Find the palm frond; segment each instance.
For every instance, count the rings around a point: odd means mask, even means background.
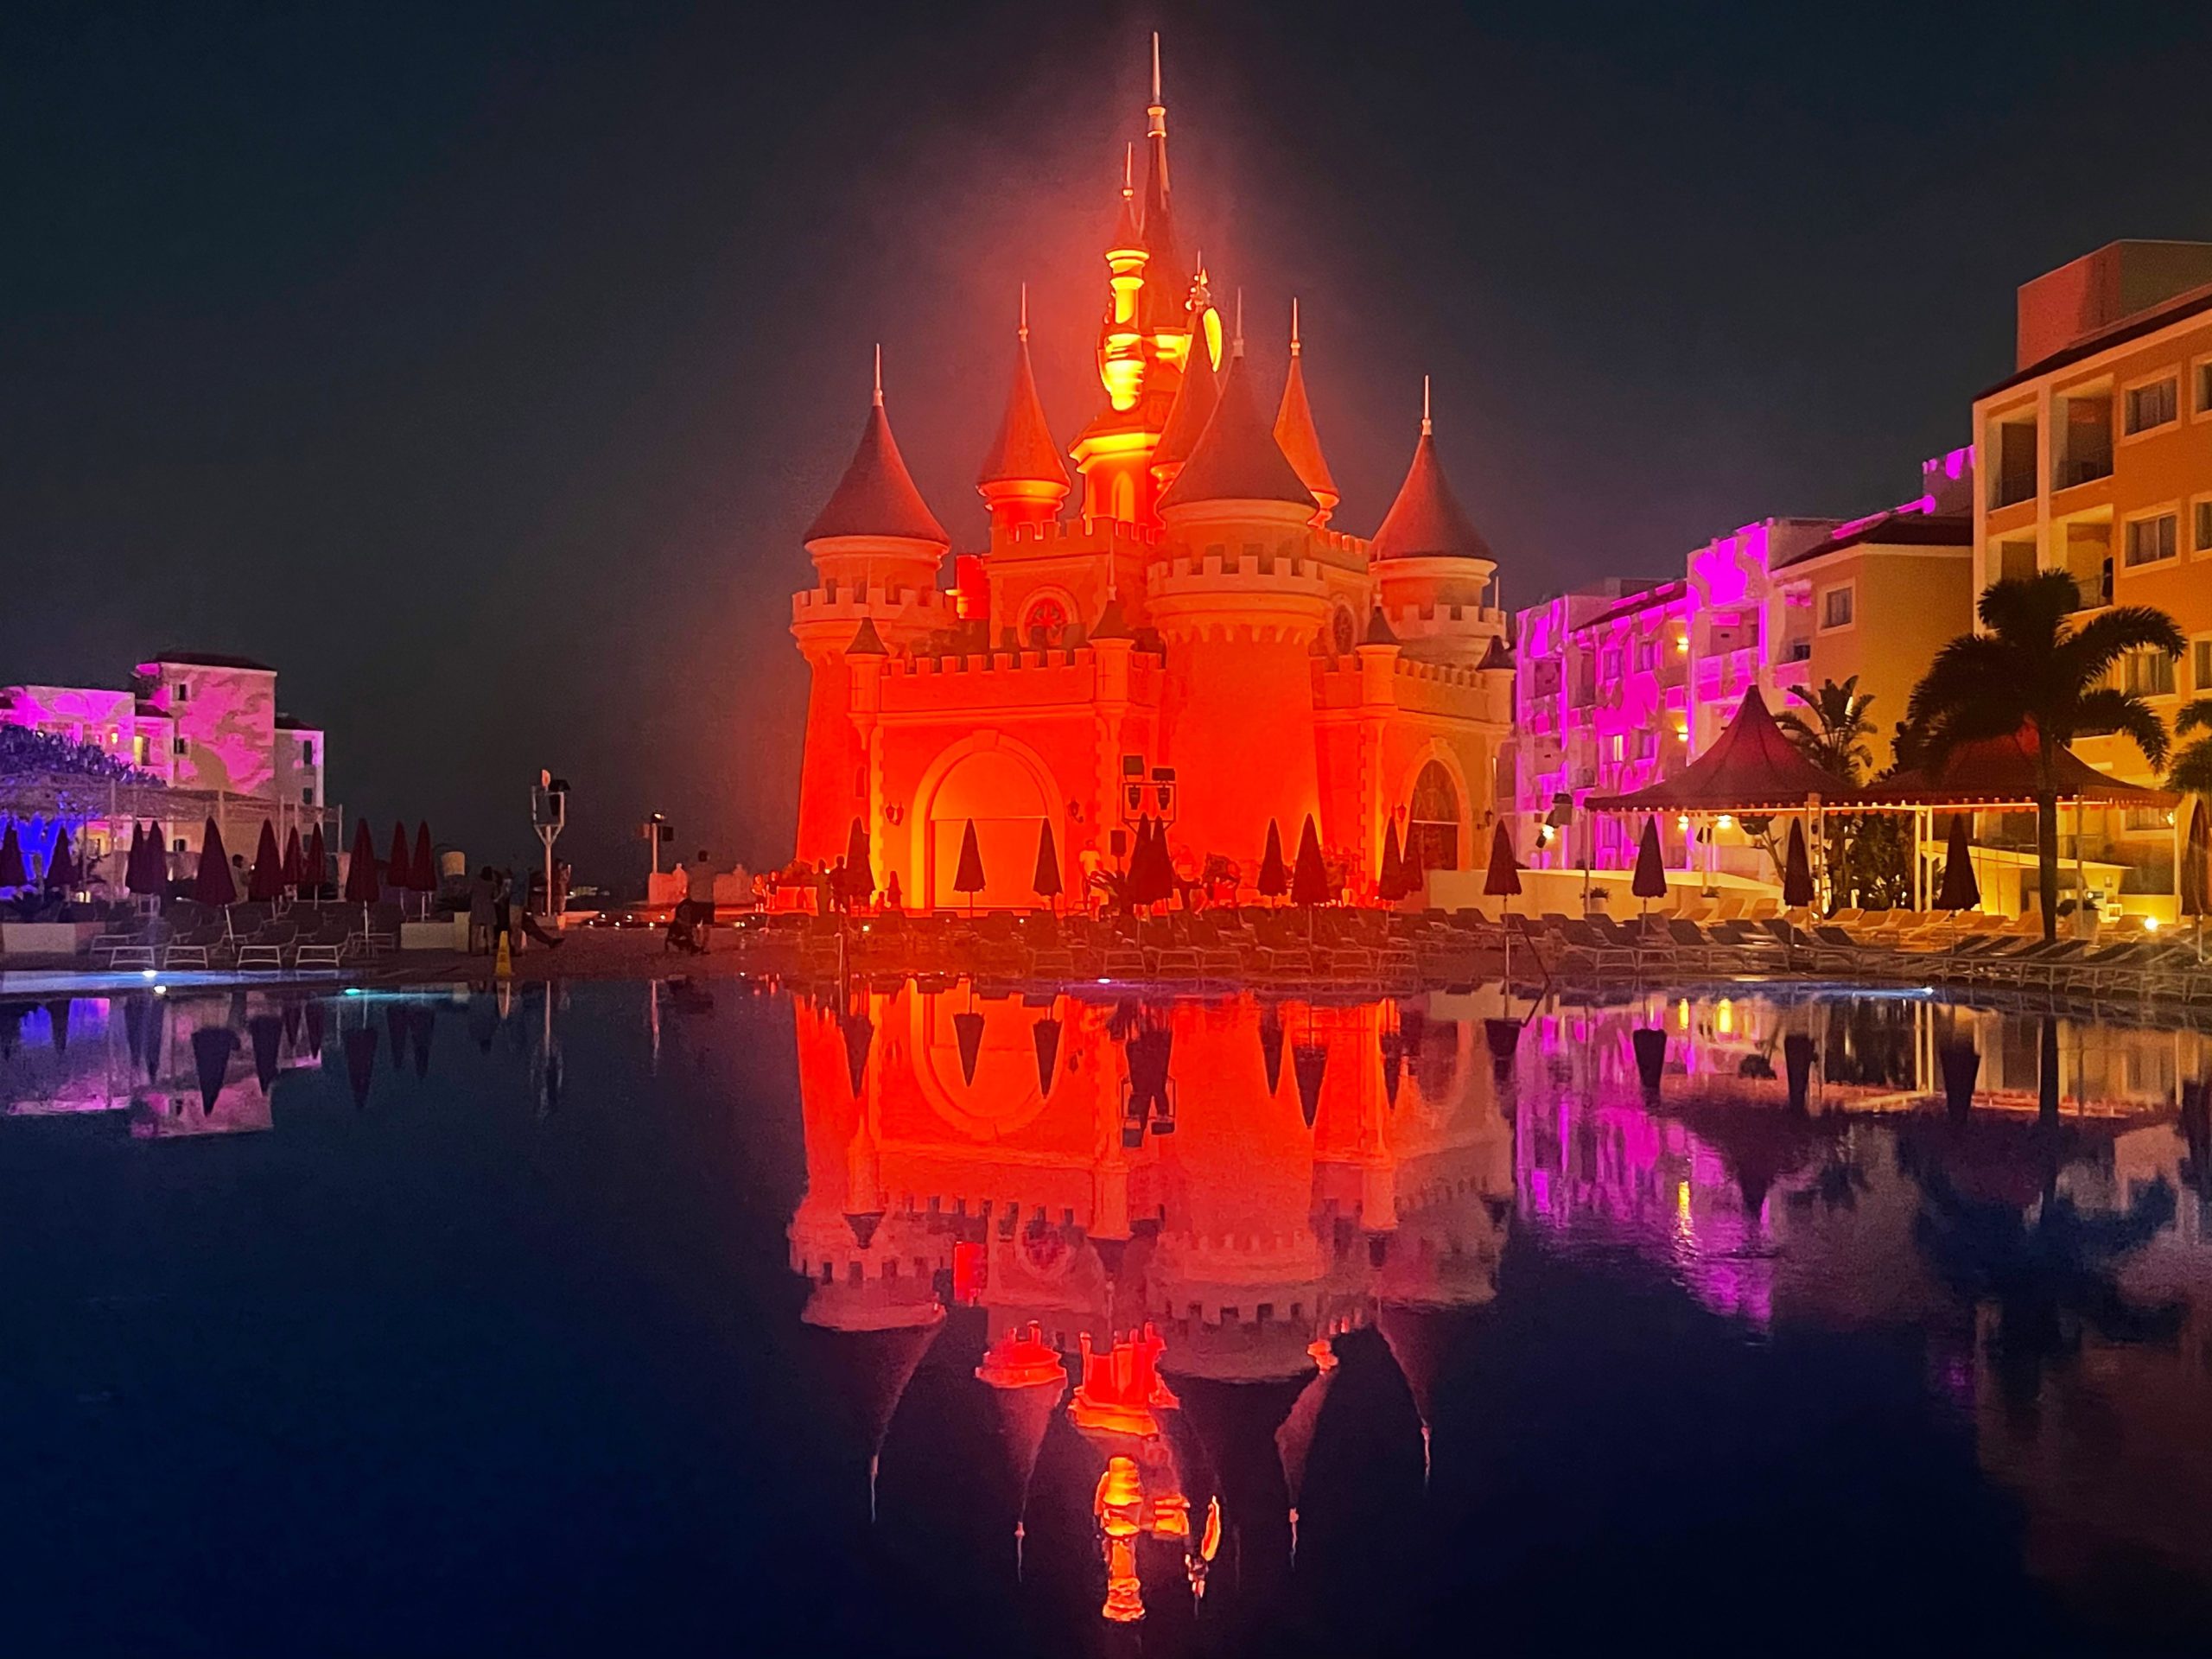
[[[1942,647],[1909,700],[1905,722],[1915,729],[1928,730],[1965,710],[2001,703],[2012,709],[2011,720],[1997,721],[2002,730],[2016,728],[2025,711],[2019,652],[2011,642],[1989,633],[1960,636]]]
[[[2212,800],[2212,738],[2204,738],[2186,746],[2176,757],[2167,779],[2167,786],[2172,790]]]
[[[2027,648],[2046,647],[2056,642],[2065,617],[2077,607],[2080,596],[2071,576],[2063,571],[2051,569],[2030,577],[2003,580],[1991,584],[1980,596],[1976,612],[1986,629]]]
[[[2212,697],[2199,697],[2183,708],[2175,719],[2173,729],[2177,735],[2185,735],[2198,730],[2212,732]]]
[[[2149,607],[2128,606],[2106,610],[2091,618],[2063,641],[2060,650],[2078,687],[2087,690],[2121,658],[2139,651],[2158,650],[2170,658],[2180,658],[2186,647],[2186,639],[2169,614]]]
[[[2164,723],[2140,696],[2109,687],[2101,687],[2086,693],[2075,702],[2072,731],[2058,735],[2069,739],[2075,733],[2088,731],[2118,732],[2132,738],[2152,766],[2163,765],[2171,747]]]

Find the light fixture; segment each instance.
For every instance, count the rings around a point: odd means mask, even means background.
[[[1734,818],[1729,814],[1721,814],[1716,820],[1716,828],[1721,830],[1732,830],[1735,826]]]

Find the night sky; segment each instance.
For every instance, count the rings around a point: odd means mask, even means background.
[[[1439,444],[1462,498],[1497,550],[1509,606],[1597,575],[1676,573],[1688,547],[1762,515],[1862,513],[1915,493],[1920,459],[1965,442],[1971,396],[2010,371],[2014,286],[2116,237],[2212,237],[2212,7],[928,7],[880,16],[843,7],[16,8],[0,24],[0,681],[115,682],[162,646],[251,654],[276,665],[285,706],[329,728],[334,798],[378,819],[423,817],[478,857],[525,855],[527,785],[543,765],[570,778],[579,876],[635,880],[644,848],[624,838],[654,808],[724,859],[788,856],[805,688],[787,605],[810,570],[798,538],[858,435],[880,338],[894,427],[920,486],[964,547],[982,539],[973,475],[1002,403],[1018,283],[1028,280],[1043,397],[1064,444],[1100,397],[1090,358],[1123,140],[1141,136],[1147,32],[1162,29],[1179,226],[1227,296],[1242,284],[1256,363],[1279,376],[1289,296],[1303,300],[1309,381],[1351,531],[1371,531],[1406,464],[1424,371],[1435,374]]]

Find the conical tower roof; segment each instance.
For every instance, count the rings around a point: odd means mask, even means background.
[[[1276,501],[1315,509],[1315,499],[1283,453],[1252,396],[1249,362],[1238,342],[1214,413],[1188,460],[1159,502],[1162,510],[1207,501],[1225,500]]]
[[[1490,560],[1494,557],[1486,542],[1472,524],[1453,493],[1435,454],[1425,384],[1421,430],[1411,466],[1394,503],[1372,539],[1370,550],[1372,560],[1442,556]]]
[[[1202,338],[1194,335],[1177,392],[1150,465],[1155,475],[1171,478],[1188,461],[1218,405],[1220,382]]]
[[[1027,302],[1024,293],[1014,375],[1007,405],[998,432],[976,479],[980,492],[988,496],[991,485],[1007,482],[1055,483],[1065,491],[1071,483],[1064,461],[1050,431],[1035,384],[1027,340]]]
[[[884,408],[879,353],[877,381],[873,405],[852,459],[830,498],[805,531],[804,542],[845,537],[893,537],[950,547],[950,539],[918,492],[900,455]]]
[[[1303,482],[1324,510],[1332,511],[1342,496],[1330,472],[1307,396],[1302,373],[1302,345],[1299,332],[1296,303],[1294,300],[1289,368],[1274,427],[1275,441]]]

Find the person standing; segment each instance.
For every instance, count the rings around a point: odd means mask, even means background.
[[[494,873],[492,898],[493,908],[493,949],[495,955],[500,940],[505,939],[512,951],[514,944],[512,911],[513,877],[511,870]]]
[[[696,950],[703,952],[708,947],[708,931],[715,920],[714,874],[707,849],[698,850],[696,860],[687,869],[686,889]]]
[[[491,953],[493,947],[495,873],[491,866],[481,866],[471,886],[468,919],[468,954]]]

